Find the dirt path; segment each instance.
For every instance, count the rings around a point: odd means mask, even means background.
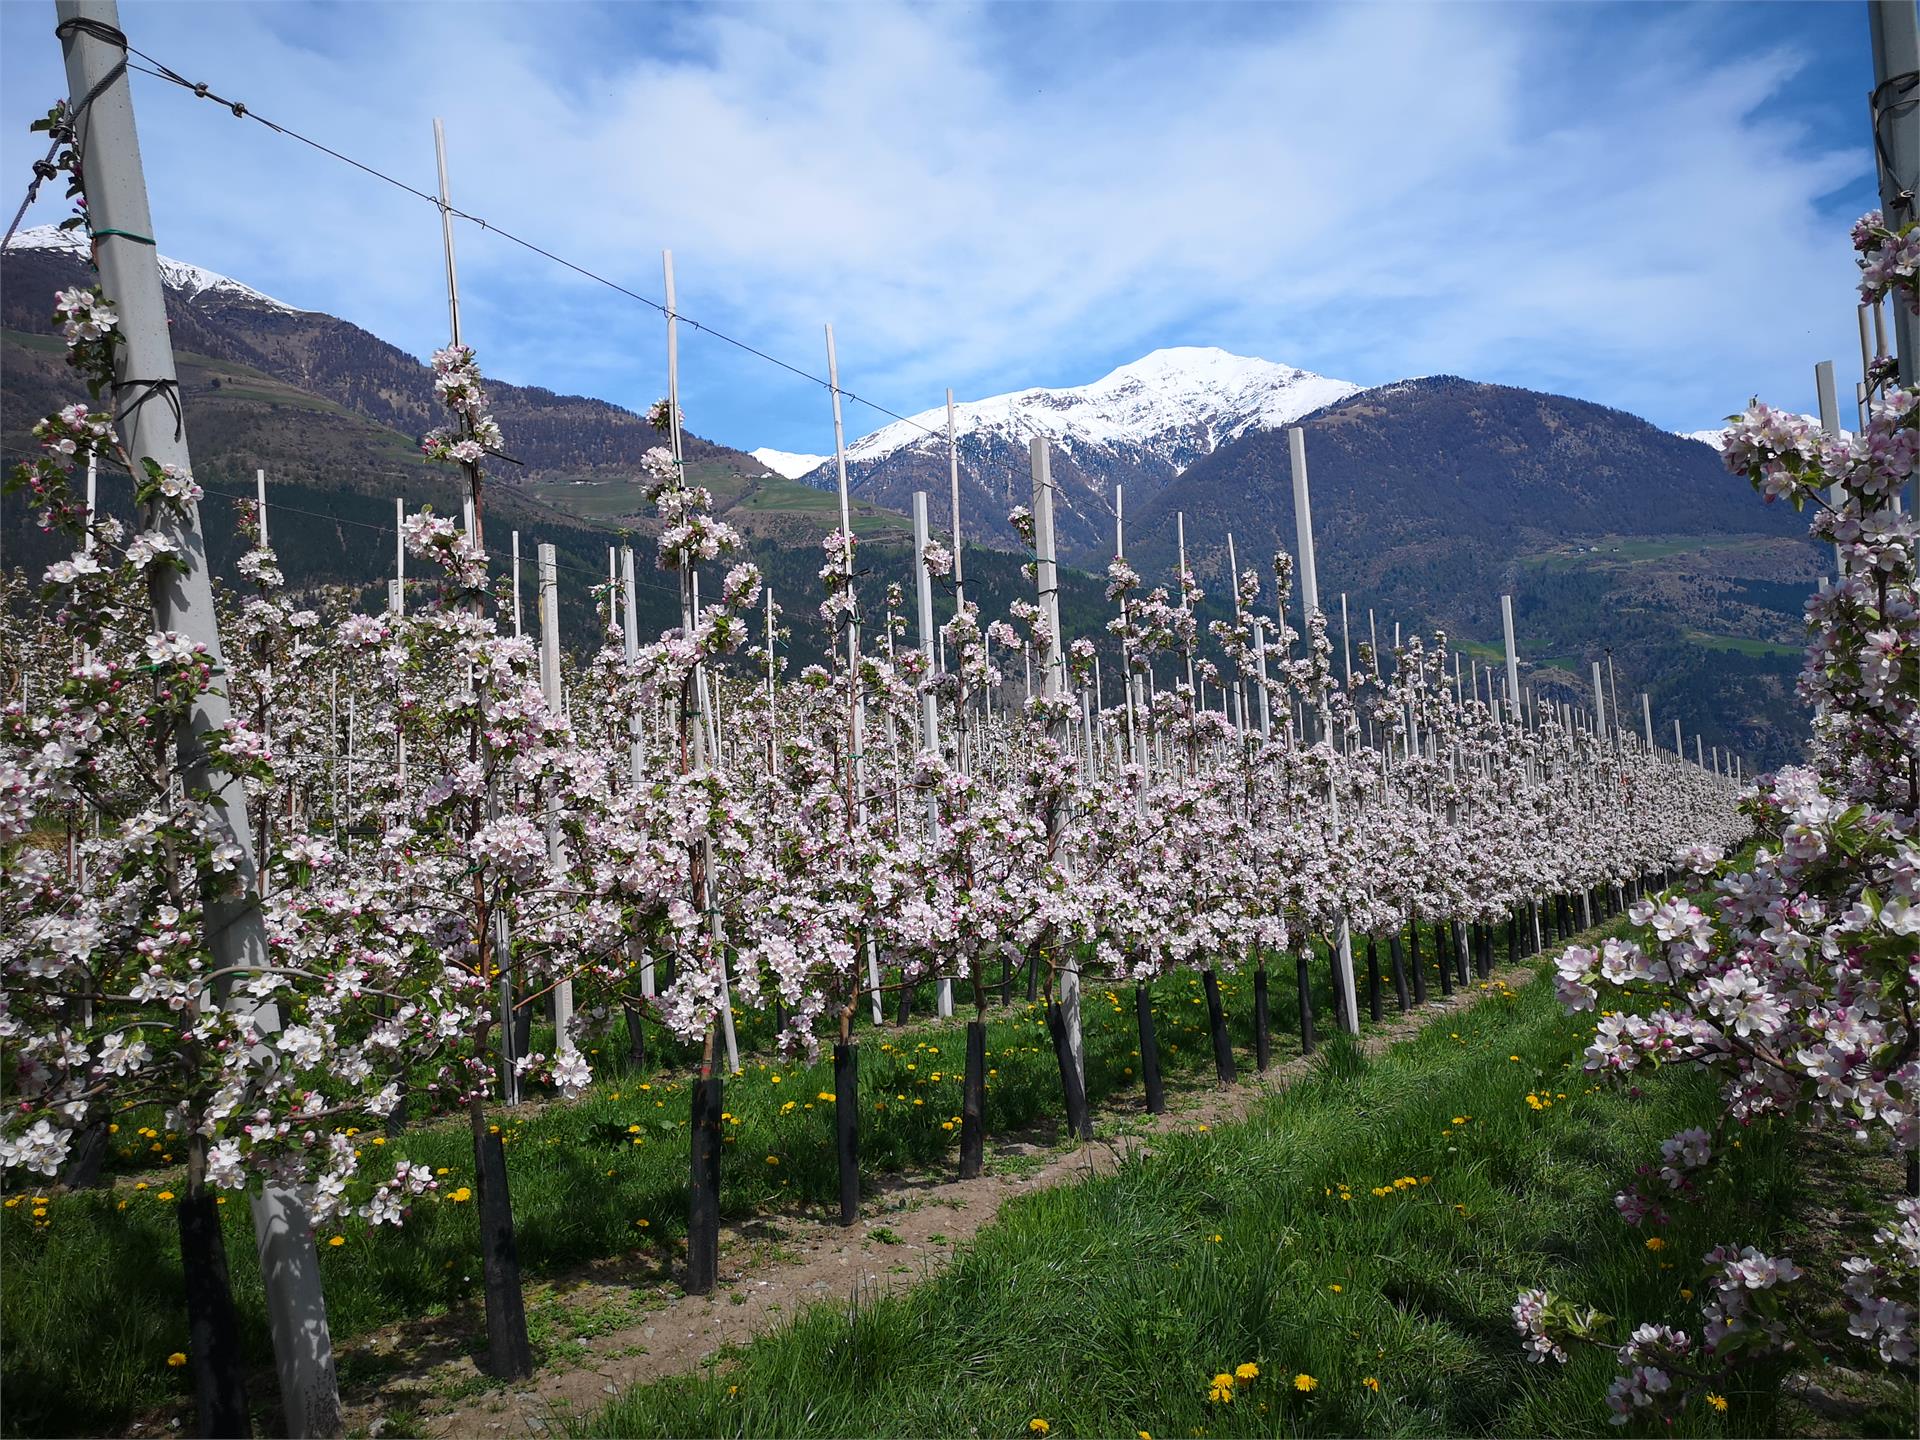
[[[466,1346],[482,1324],[477,1311],[389,1327],[341,1348],[350,1433],[447,1437],[540,1435],[556,1413],[587,1414],[629,1385],[695,1370],[719,1353],[785,1321],[814,1301],[890,1291],[930,1278],[1012,1198],[1106,1173],[1165,1133],[1230,1121],[1309,1071],[1313,1060],[1299,1057],[1229,1089],[1212,1086],[1170,1095],[1167,1114],[1146,1116],[1138,1096],[1102,1108],[1094,1141],[1070,1146],[1049,1146],[1043,1136],[990,1144],[987,1174],[963,1183],[939,1173],[883,1179],[850,1229],[805,1216],[754,1217],[722,1228],[719,1285],[711,1296],[687,1297],[657,1269],[626,1260],[608,1262],[581,1276],[527,1287],[530,1328],[545,1353],[539,1374],[522,1383],[502,1387],[478,1373]],[[1368,1054],[1378,1053],[1450,1012],[1476,1002],[1499,981],[1517,989],[1534,977],[1526,965],[1501,970],[1489,982],[1391,1020],[1361,1042]]]

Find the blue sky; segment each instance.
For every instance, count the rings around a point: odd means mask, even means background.
[[[1632,410],[1670,428],[1706,427],[1754,395],[1811,410],[1813,363],[1832,357],[1848,382],[1858,367],[1847,224],[1876,201],[1864,107],[1871,74],[1864,5],[994,5],[122,4],[133,43],[185,75],[427,190],[433,188],[432,117],[446,119],[454,203],[656,298],[661,249],[674,249],[681,311],[823,375],[822,322],[835,323],[843,385],[903,413],[1025,386],[1079,384],[1163,344],[1214,344],[1366,384],[1439,371],[1563,392]],[[430,207],[174,87],[136,75],[135,101],[161,248],[300,305],[339,314],[423,356],[446,335],[438,219]],[[664,390],[664,326],[655,313],[468,226],[457,235],[465,333],[492,375],[642,406]],[[682,391],[692,429],[734,445],[831,450],[826,392],[700,334],[684,335]],[[24,127],[64,89],[51,2],[12,0],[0,7],[0,166],[21,185],[42,146]],[[849,440],[884,418],[851,405]]]

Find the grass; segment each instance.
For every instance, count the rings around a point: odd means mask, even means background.
[[[1718,635],[1690,630],[1685,632],[1685,637],[1689,642],[1710,650],[1727,651],[1753,657],[1796,657],[1805,653],[1805,645],[1764,641],[1742,637]]]
[[[111,1188],[71,1194],[13,1190],[0,1214],[0,1333],[5,1334],[5,1434],[100,1434],[187,1393],[189,1373],[164,1362],[188,1343],[174,1206],[157,1198],[177,1182],[180,1153],[156,1117],[126,1117],[116,1138]],[[532,1281],[604,1266],[638,1286],[672,1286],[685,1249],[688,1092],[683,1053],[666,1055],[667,1069],[624,1072],[619,1042],[607,1036],[590,1056],[601,1079],[581,1101],[502,1113],[522,1272]],[[382,1175],[400,1156],[441,1169],[441,1196],[418,1203],[403,1230],[331,1224],[318,1237],[331,1331],[342,1342],[397,1321],[442,1317],[477,1351],[483,1333],[474,1205],[451,1198],[474,1178],[465,1122],[445,1117],[395,1137],[360,1136],[365,1172]],[[829,1059],[790,1066],[752,1059],[726,1083],[726,1145],[720,1208],[729,1217],[837,1206]],[[862,1169],[869,1176],[949,1165],[957,1148],[965,1031],[960,1021],[901,1030],[861,1028]],[[1048,1141],[1060,1122],[1057,1073],[1042,1011],[1016,994],[1012,1007],[989,1009],[988,1159],[998,1138],[1039,1127]],[[1096,1106],[1140,1087],[1131,993],[1089,988],[1083,1002],[1088,1091]],[[1183,974],[1155,985],[1157,1027],[1169,1082],[1211,1083],[1212,1056],[1199,977]],[[248,1208],[238,1196],[223,1209],[229,1262],[249,1360],[264,1371],[271,1361]],[[1251,1070],[1251,975],[1220,977],[1227,1017],[1243,1069]],[[1275,1063],[1298,1054],[1290,974],[1271,972]],[[1331,1027],[1325,956],[1314,967],[1318,1024]],[[253,1399],[270,1424],[271,1379],[262,1376]],[[743,1017],[743,1048],[763,1035],[758,1017]],[[916,996],[915,1015],[932,1014],[932,984]]]
[[[1657,1252],[1614,1216],[1609,1197],[1666,1135],[1714,1110],[1710,1078],[1666,1071],[1635,1092],[1590,1090],[1578,1062],[1589,1027],[1562,1013],[1546,983],[1441,1020],[1373,1062],[1344,1042],[1330,1046],[1312,1078],[1260,1105],[1244,1122],[1169,1137],[1109,1177],[1040,1192],[1009,1206],[939,1278],[893,1297],[818,1305],[705,1372],[633,1389],[575,1428],[578,1435],[1028,1435],[1036,1418],[1062,1436],[1605,1434],[1611,1352],[1585,1350],[1564,1370],[1525,1363],[1508,1312],[1519,1288],[1544,1283],[1632,1322],[1683,1319],[1696,1256],[1730,1235],[1763,1242],[1793,1207],[1793,1149],[1784,1135],[1755,1131],[1703,1201],[1676,1216]],[[1754,1365],[1724,1416],[1695,1413],[1666,1434],[1772,1433],[1774,1369]],[[1208,1398],[1211,1377],[1251,1362],[1261,1372],[1224,1402]]]

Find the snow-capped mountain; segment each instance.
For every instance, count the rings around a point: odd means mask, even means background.
[[[752,458],[758,461],[773,473],[788,479],[798,479],[820,468],[832,457],[783,451],[767,447],[761,447],[748,452]]]
[[[1110,544],[1115,486],[1125,485],[1130,505],[1140,506],[1193,463],[1247,432],[1279,428],[1356,392],[1357,386],[1278,363],[1205,346],[1159,349],[1087,385],[1059,389],[1035,388],[955,405],[955,435],[961,463],[964,522],[983,540],[1010,536],[1005,512],[1030,500],[1030,440],[1039,435],[1052,442],[1057,526],[1062,554],[1093,553]],[[906,509],[916,488],[944,494],[947,485],[946,410],[940,407],[889,425],[855,442],[846,453],[852,488],[885,505]],[[823,466],[808,477],[813,484],[832,484],[830,467]]]
[[[158,262],[164,285],[189,299],[245,301],[289,314],[303,313],[298,309],[231,278],[192,264],[161,255]],[[20,230],[8,241],[7,250],[38,250],[65,253],[84,260],[88,258],[88,240],[81,230],[62,230],[52,224]]]

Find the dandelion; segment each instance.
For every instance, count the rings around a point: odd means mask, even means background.
[[[175,1351],[166,1358],[167,1365],[171,1368],[178,1368],[184,1366],[187,1362],[187,1356],[182,1352]]]
[[[1328,1289],[1333,1293],[1342,1293],[1343,1288],[1339,1283],[1328,1284]]]
[[[650,1220],[646,1218],[641,1218],[634,1221],[635,1228],[650,1228]]]
[[[1209,1238],[1210,1243],[1222,1243],[1223,1238],[1220,1233],[1214,1233]]]
[[[461,1186],[449,1193],[447,1199],[454,1203],[467,1203],[471,1198],[471,1190],[465,1186]]]
[[[1651,1236],[1645,1242],[1645,1247],[1650,1251],[1657,1252],[1665,1248],[1666,1242],[1661,1236]]]
[[[1374,1393],[1379,1394],[1381,1388],[1380,1383],[1376,1377],[1368,1376],[1363,1379],[1362,1383],[1365,1388]]]
[[[343,1246],[346,1242],[344,1236],[336,1235],[329,1238],[327,1243],[331,1247],[337,1248]]]
[[[1208,1398],[1210,1402],[1222,1404],[1232,1402],[1234,1377],[1228,1372],[1220,1372],[1214,1376],[1208,1391]]]
[[[156,1198],[162,1201],[172,1201],[175,1197],[172,1191],[163,1190],[158,1193]]]
[[[778,1166],[780,1162],[779,1158],[774,1155],[769,1155],[765,1157],[766,1164],[770,1166]]]
[[[1319,1381],[1308,1373],[1298,1373],[1293,1380],[1293,1385],[1296,1390],[1302,1393],[1308,1393],[1318,1388]]]
[[[1235,1368],[1235,1377],[1239,1380],[1249,1382],[1258,1378],[1260,1371],[1256,1362],[1245,1362]]]
[[[1710,1391],[1706,1397],[1707,1402],[1716,1412],[1725,1413],[1729,1407],[1729,1403],[1725,1396]]]
[[[1051,1427],[1049,1422],[1042,1418],[1036,1417],[1029,1420],[1028,1428],[1031,1433],[1042,1436],[1047,1435],[1050,1431]]]

